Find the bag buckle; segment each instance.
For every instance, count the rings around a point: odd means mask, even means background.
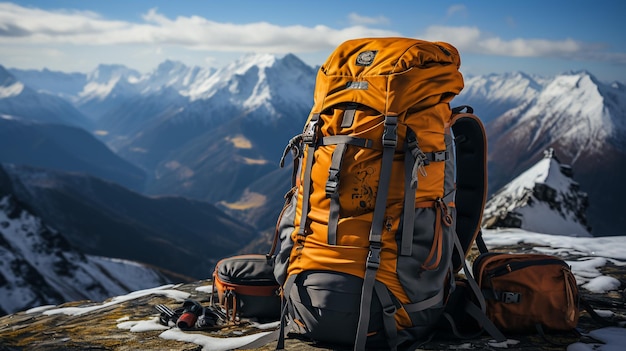
[[[519,303],[521,299],[521,295],[520,293],[508,292],[503,292],[501,297],[501,301],[508,304],[511,303]]]

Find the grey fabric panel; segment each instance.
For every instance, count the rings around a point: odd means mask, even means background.
[[[446,134],[444,138],[445,139],[446,149],[448,153],[449,157],[445,162],[444,190],[444,195],[447,197],[454,192],[455,188],[455,180],[456,174],[455,165],[456,163],[452,136],[450,134]]]
[[[294,220],[295,220],[297,200],[298,193],[297,188],[293,188],[293,195],[287,197],[283,210],[276,229],[278,231],[280,242],[280,247],[274,261],[274,276],[279,284],[283,285],[286,279],[290,255],[294,244],[291,238],[291,235],[295,229]]]
[[[296,283],[291,291],[290,297],[294,312],[294,318],[305,325],[303,335],[324,342],[343,345],[352,345],[355,339],[359,315],[360,298],[362,279],[347,274],[335,272],[304,272],[298,275]],[[388,345],[383,331],[382,316],[382,310],[378,298],[374,298],[371,307],[371,322],[369,326],[369,331],[377,331],[377,336],[368,338],[367,347],[375,347],[387,349]]]
[[[279,295],[271,296],[254,296],[239,294],[237,294],[237,312],[243,317],[250,317],[275,320],[280,317],[281,305],[281,300]]]
[[[436,220],[442,220],[436,218],[436,208],[416,208],[415,215],[411,256],[398,256],[397,272],[399,280],[412,303],[417,303],[437,295],[447,282],[446,278],[450,265],[450,259],[453,247],[454,224],[449,227],[442,224],[443,235],[442,246],[442,256],[440,265],[436,269],[430,270],[424,270],[422,266],[430,251],[434,236]],[[453,218],[455,217],[455,209],[450,206],[449,211]],[[438,306],[442,305],[441,301]]]
[[[223,282],[234,284],[261,286],[267,286],[278,285],[273,274],[273,261],[265,255],[247,255],[235,256],[224,259],[219,262],[217,268],[217,277]]]

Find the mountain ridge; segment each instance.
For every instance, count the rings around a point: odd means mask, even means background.
[[[104,300],[112,294],[125,293],[167,283],[172,280],[158,270],[134,262],[123,260],[116,260],[84,254],[71,245],[64,236],[27,210],[19,201],[5,191],[0,191],[0,248],[0,254],[3,258],[3,262],[0,266],[0,314],[12,313],[21,310],[41,305],[56,304],[79,299],[87,299],[97,301]],[[6,178],[4,171],[0,168],[0,178]]]
[[[190,277],[200,278],[210,275],[210,268],[218,258],[238,250],[241,245],[255,236],[255,232],[251,227],[228,216],[209,203],[173,196],[152,198],[134,192],[114,183],[105,181],[85,174],[71,173],[4,164],[0,167],[7,175],[4,184],[9,183],[12,195],[22,203],[27,204],[31,212],[60,231],[69,242],[86,254],[125,259],[142,262]]]
[[[149,195],[176,193],[219,204],[232,204],[253,193],[266,196],[265,206],[280,208],[283,200],[253,179],[274,171],[284,143],[293,135],[300,132],[312,104],[315,70],[303,63],[294,55],[289,54],[282,57],[267,55],[246,56],[213,72],[203,68],[191,68],[177,62],[165,62],[152,72],[126,82],[147,87],[118,105],[105,107],[114,100],[103,100],[102,105],[109,115],[99,120],[100,138],[118,154],[144,169],[151,177],[145,190]],[[464,90],[452,101],[452,105],[470,104],[485,123],[489,140],[489,189],[498,189],[542,157],[543,150],[551,147],[557,151],[564,161],[576,167],[582,188],[588,189],[591,205],[589,217],[592,227],[600,233],[611,233],[620,226],[602,212],[606,202],[598,195],[608,190],[594,184],[591,175],[597,170],[587,165],[608,162],[619,168],[626,154],[626,102],[624,84],[619,82],[604,83],[599,81],[588,71],[568,71],[552,77],[542,77],[519,72],[467,77]],[[231,154],[232,174],[242,175],[233,187],[226,186],[230,179],[220,163],[228,161]],[[248,140],[249,148],[233,147],[232,140]],[[620,184],[615,194],[626,194]],[[151,77],[160,83],[151,86]],[[616,182],[606,174],[606,181]]]
[[[561,164],[551,148],[543,153],[545,157],[493,194],[486,204],[483,217],[483,226],[487,228],[512,227],[534,232],[559,235],[591,237],[591,229],[587,223],[586,211],[589,205],[588,195],[581,190],[579,183],[573,180],[574,172],[570,165]]]

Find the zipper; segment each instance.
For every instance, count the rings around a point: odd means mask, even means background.
[[[440,264],[443,253],[443,233],[442,222],[448,227],[447,217],[449,216],[447,207],[441,198],[440,198],[435,201],[436,214],[433,240],[430,251],[427,257],[422,265],[422,269],[427,270],[432,270],[437,268]]]
[[[568,267],[566,263],[560,259],[552,258],[548,258],[544,259],[523,261],[519,261],[509,262],[503,266],[500,266],[490,270],[486,271],[486,275],[491,278],[500,276],[528,267],[538,265],[551,265],[556,264]]]

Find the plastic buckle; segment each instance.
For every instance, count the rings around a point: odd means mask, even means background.
[[[382,143],[384,147],[391,147],[395,148],[397,144],[397,116],[386,116],[384,123],[384,131],[382,137]]]
[[[383,313],[388,316],[394,316],[397,311],[397,310],[396,306],[392,304],[393,305],[388,306],[383,308]]]
[[[436,162],[440,162],[445,161],[449,159],[449,156],[448,151],[437,151],[439,152],[434,152],[434,161]]]
[[[380,255],[381,249],[380,244],[376,245],[375,244],[371,244],[366,263],[366,267],[369,269],[377,269],[380,265]]]
[[[330,169],[329,171],[329,175],[325,188],[326,195],[329,199],[330,198],[334,196],[337,196],[337,190],[339,182],[339,178],[338,177],[339,171],[337,170]]]
[[[510,303],[519,303],[521,299],[521,294],[512,292],[503,292],[501,298],[503,303],[509,304]]]
[[[317,120],[312,120],[307,126],[306,131],[302,134],[302,139],[305,144],[311,145],[315,144],[316,140],[316,130]]]

